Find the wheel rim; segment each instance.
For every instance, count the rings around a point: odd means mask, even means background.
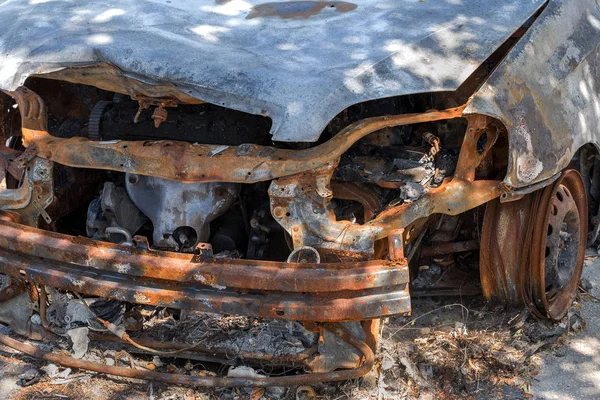
[[[542,316],[555,320],[560,320],[567,312],[576,295],[578,286],[582,271],[587,231],[587,200],[583,181],[579,173],[574,170],[566,170],[555,183],[542,191],[533,234],[530,283],[533,303]]]
[[[521,200],[506,203],[490,202],[486,208],[482,231],[480,259],[480,272],[483,292],[486,298],[510,306],[526,305],[531,313],[540,318],[547,318],[557,321],[563,318],[576,296],[583,265],[587,232],[587,199],[583,180],[577,170],[564,171],[555,183],[541,190],[524,196]]]
[[[577,207],[568,189],[564,185],[560,185],[555,195],[552,199],[552,203],[551,210],[547,227],[548,231],[545,250],[545,285],[546,297],[551,303],[559,291],[564,289],[568,284],[576,269],[576,260],[579,244],[579,238],[580,222]]]

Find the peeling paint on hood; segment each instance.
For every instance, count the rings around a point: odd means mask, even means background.
[[[328,3],[304,1],[269,3],[240,0],[222,1],[154,0],[90,1],[33,0],[0,2],[0,89],[13,90],[32,74],[42,74],[70,67],[102,63],[113,65],[129,76],[151,84],[172,83],[189,96],[242,111],[269,116],[273,121],[272,132],[275,141],[315,141],[328,122],[338,113],[352,104],[374,99],[413,93],[454,90],[498,47],[543,4],[544,0],[500,0],[492,3],[486,0],[367,0],[353,3],[338,1]]]

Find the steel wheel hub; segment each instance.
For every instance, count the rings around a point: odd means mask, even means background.
[[[548,222],[548,236],[546,240],[545,255],[545,273],[546,295],[549,300],[553,299],[559,291],[567,285],[576,268],[576,259],[579,246],[579,237],[580,221],[576,204],[569,191],[564,185],[560,185],[552,200],[551,210]]]
[[[560,320],[567,312],[576,295],[579,282],[581,275],[585,250],[587,230],[587,200],[583,181],[579,173],[573,169],[564,172],[555,184],[544,189],[541,196],[533,234],[532,263],[530,280],[532,299],[537,311],[543,316],[555,320]]]
[[[583,181],[577,170],[566,170],[555,183],[537,192],[524,196],[521,200],[507,203],[492,202],[487,206],[482,231],[480,259],[480,271],[483,291],[486,298],[513,306],[526,305],[531,313],[540,318],[547,318],[557,321],[563,318],[576,296],[584,259],[587,231],[587,198]]]

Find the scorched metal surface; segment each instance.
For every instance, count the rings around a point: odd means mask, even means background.
[[[31,74],[45,74],[66,68],[99,64],[116,66],[118,73],[149,83],[174,85],[186,95],[230,108],[271,117],[273,139],[280,141],[315,141],[332,118],[350,105],[373,99],[416,93],[455,90],[491,54],[544,4],[543,0],[504,0],[493,2],[478,0],[420,2],[415,0],[342,2],[318,2],[300,1],[262,4],[258,1],[139,1],[126,0],[118,2],[10,1],[0,4],[0,88],[13,91]],[[129,87],[130,94],[135,94],[136,87]]]

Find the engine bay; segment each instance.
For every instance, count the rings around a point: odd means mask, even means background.
[[[271,214],[267,182],[244,184],[229,182],[181,182],[138,174],[70,167],[56,163],[54,189],[56,199],[47,211],[51,222],[47,228],[69,234],[84,234],[90,238],[119,243],[130,243],[135,235],[147,237],[151,248],[169,251],[193,253],[200,243],[210,244],[215,256],[254,259],[285,260],[293,250],[291,236]],[[135,100],[122,94],[103,91],[92,87],[31,77],[30,87],[44,98],[48,108],[48,130],[51,136],[63,138],[84,137],[102,143],[126,140],[148,143],[156,140],[213,144],[223,147],[258,144],[297,150],[320,144],[271,142],[269,134],[270,119],[206,104],[187,105],[166,101]],[[334,214],[337,220],[363,224],[391,205],[414,202],[454,173],[466,122],[460,119],[387,128],[359,140],[343,154],[331,176],[332,199],[321,212]],[[355,121],[387,114],[399,114],[409,109],[428,109],[435,104],[404,104],[424,99],[389,99],[351,107],[332,121],[319,142],[323,142]],[[19,135],[8,137],[7,146],[17,151],[22,149]],[[478,175],[491,175],[483,164],[478,170]],[[220,157],[218,148],[208,157]],[[18,130],[14,123],[5,128]]]
[[[464,99],[455,93],[389,98],[352,106],[334,118],[316,143],[271,141],[270,119],[200,102],[184,103],[168,98],[156,98],[105,91],[95,87],[42,78],[29,78],[26,86],[1,97],[6,120],[0,133],[7,138],[2,157],[5,163],[5,190],[0,193],[0,267],[9,280],[0,294],[9,290],[16,301],[27,303],[32,311],[3,317],[17,333],[39,338],[62,333],[64,321],[52,317],[54,304],[91,301],[101,305],[89,315],[121,339],[139,348],[127,330],[146,343],[150,331],[137,332],[117,321],[102,319],[104,300],[126,313],[145,306],[162,307],[183,323],[190,312],[221,316],[242,315],[258,319],[295,321],[313,339],[298,356],[310,374],[262,381],[266,385],[288,379],[291,383],[351,379],[370,370],[380,317],[411,314],[411,294],[479,293],[482,289],[447,279],[447,267],[455,264],[454,253],[478,250],[483,205],[501,195],[499,181],[505,172],[507,143],[503,126],[484,116],[463,116]],[[250,382],[226,377],[219,385],[242,386]],[[422,269],[424,259],[434,260],[439,269]],[[177,376],[160,375],[160,380],[187,379]],[[33,326],[30,319],[39,314],[42,324]],[[86,368],[101,371],[106,367],[90,363]],[[119,371],[118,375],[133,376],[131,371]],[[291,362],[285,357],[274,364]]]

